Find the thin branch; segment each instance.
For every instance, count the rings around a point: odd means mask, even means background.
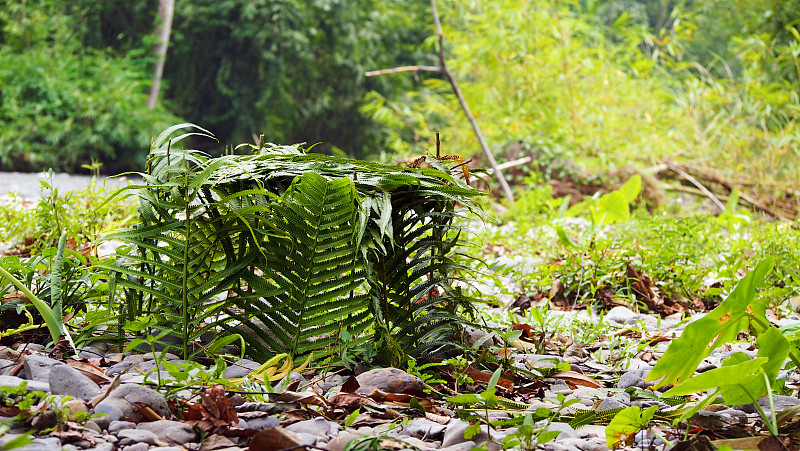
[[[437,66],[403,66],[387,69],[369,71],[364,74],[366,77],[370,77],[380,75],[403,72],[414,71],[422,71],[437,72],[441,72],[441,68]]]
[[[668,164],[669,168],[683,177],[694,185],[704,194],[711,199],[714,204],[721,210],[719,211],[725,211],[725,205],[722,204],[718,198],[693,177],[681,169],[676,166]]]
[[[513,205],[514,201],[513,195],[509,186],[489,147],[475,118],[467,104],[452,72],[448,69],[444,52],[444,36],[437,10],[435,0],[431,0],[431,5],[434,19],[439,39],[439,57],[441,70],[450,83],[462,109],[467,117],[477,137],[481,147],[491,167],[497,175],[497,179],[509,203]]]

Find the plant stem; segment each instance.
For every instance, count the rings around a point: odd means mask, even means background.
[[[7,279],[18,289],[24,294],[42,316],[53,340],[54,345],[57,344],[61,337],[64,336],[74,352],[75,348],[74,344],[70,335],[61,322],[61,318],[57,318],[55,312],[45,302],[41,300],[34,294],[20,281],[0,265],[0,276]]]

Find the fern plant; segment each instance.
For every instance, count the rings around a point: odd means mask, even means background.
[[[131,243],[131,252],[118,254],[118,262],[103,264],[125,292],[125,307],[121,309],[120,326],[142,314],[149,316],[157,329],[171,330],[185,359],[200,351],[192,346],[205,331],[227,331],[218,345],[242,337],[251,356],[260,359],[282,351],[294,356],[317,351],[328,355],[343,332],[361,342],[370,338],[365,332],[370,326],[391,357],[401,357],[404,353],[447,343],[444,334],[454,335],[458,307],[467,303],[460,291],[452,287],[453,271],[458,269],[448,255],[459,243],[459,230],[453,224],[457,203],[471,207],[476,196],[484,194],[455,177],[438,159],[429,158],[432,167],[417,169],[310,154],[298,146],[252,146],[253,155],[227,155],[213,159],[193,150],[174,150],[173,144],[193,134],[211,135],[204,130],[184,133],[171,140],[171,134],[193,128],[189,123],[169,127],[153,144],[143,185],[126,188],[139,191],[141,224],[110,236]]]

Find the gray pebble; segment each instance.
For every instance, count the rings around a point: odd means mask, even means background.
[[[76,369],[64,364],[52,366],[50,371],[48,381],[52,394],[66,395],[87,401],[97,394],[101,393],[99,386],[88,377]]]
[[[155,434],[158,439],[170,443],[186,444],[197,440],[197,435],[191,425],[182,422],[166,420],[160,420],[151,422],[142,422],[137,425],[137,429],[151,432]]]
[[[128,421],[111,421],[107,429],[109,433],[114,434],[122,430],[128,429],[132,429],[136,427],[135,423]]]
[[[119,445],[124,446],[131,445],[135,443],[145,443],[149,445],[155,445],[158,438],[156,436],[153,432],[148,431],[136,428],[138,429],[125,429],[120,431],[116,434],[119,439]]]
[[[65,365],[61,362],[44,356],[36,355],[28,355],[25,357],[24,370],[26,379],[39,382],[47,383],[49,380],[49,374],[53,366],[58,365]]]
[[[617,388],[623,388],[633,387],[646,388],[653,385],[653,382],[644,381],[651,369],[636,369],[628,371],[621,376],[619,381],[617,384]]]
[[[311,434],[317,436],[335,436],[343,429],[339,424],[328,421],[321,417],[318,417],[313,419],[302,421],[289,425],[284,428],[288,431],[296,433],[296,434],[303,433]]]
[[[0,387],[8,386],[11,387],[19,387],[23,382],[27,382],[27,391],[42,391],[48,393],[50,392],[49,382],[41,382],[30,380],[26,380],[15,376],[3,375],[0,378]]]
[[[125,447],[124,446],[123,451],[148,451],[149,447],[149,445],[145,443],[137,443]]]

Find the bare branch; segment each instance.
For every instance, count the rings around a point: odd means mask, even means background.
[[[367,72],[364,74],[366,77],[370,77],[380,75],[403,72],[413,71],[415,72],[420,71],[441,72],[441,68],[437,66],[403,66],[399,67],[372,71]]]
[[[484,153],[499,182],[508,202],[513,205],[514,201],[513,195],[509,186],[489,147],[483,134],[475,118],[467,104],[452,72],[448,69],[444,52],[444,37],[441,24],[437,10],[435,0],[431,0],[433,16],[439,38],[439,50],[438,54],[442,71],[450,83],[462,109],[470,123]]]

